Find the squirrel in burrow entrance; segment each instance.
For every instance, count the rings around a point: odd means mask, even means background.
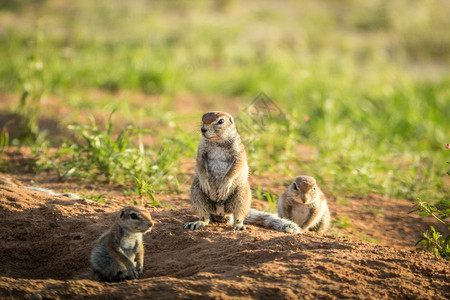
[[[129,206],[121,209],[113,225],[104,233],[100,237],[91,253],[90,261],[94,271],[94,275],[97,281],[116,282],[129,279],[135,279],[142,275],[143,271],[144,248],[143,243],[143,235],[151,230],[154,224],[149,212],[145,208],[134,206]]]

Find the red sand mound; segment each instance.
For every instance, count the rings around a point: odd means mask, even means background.
[[[250,231],[236,232],[224,224],[213,224],[200,231],[183,230],[182,225],[185,221],[196,219],[190,209],[166,210],[149,208],[156,223],[154,230],[145,236],[145,254],[144,273],[141,279],[112,284],[95,282],[90,279],[89,254],[97,237],[111,224],[120,206],[52,196],[9,185],[0,187],[0,291],[0,298],[26,298],[37,294],[44,298],[126,298],[135,299],[146,297],[159,299],[176,298],[293,298],[383,298],[450,299],[450,271],[449,262],[431,255],[410,250],[403,250],[319,234],[294,235],[276,232],[253,226]]]

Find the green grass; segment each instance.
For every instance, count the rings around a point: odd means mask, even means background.
[[[89,194],[83,194],[79,195],[83,198],[85,198],[94,201],[94,202],[105,203],[108,201],[105,199],[103,194],[96,194],[93,192]]]
[[[259,200],[268,202],[269,206],[266,210],[270,212],[276,212],[277,210],[277,206],[278,196],[273,193],[270,191],[264,190],[262,186],[260,185],[259,184],[255,192],[254,190],[253,197],[254,197]]]
[[[69,140],[62,144],[54,155],[49,155],[40,161],[50,160],[47,168],[56,171],[60,180],[76,179],[82,181],[91,181],[123,185],[136,184],[136,193],[140,195],[142,203],[144,196],[149,198],[155,206],[157,202],[153,197],[152,192],[156,190],[160,192],[165,190],[164,187],[171,187],[173,192],[178,191],[178,183],[174,175],[175,164],[182,150],[180,145],[170,139],[157,149],[146,149],[142,142],[142,135],[151,133],[147,130],[143,130],[130,125],[114,134],[113,115],[112,112],[103,129],[99,128],[92,117],[90,125],[79,124],[69,125],[69,130],[73,131],[73,140]]]
[[[136,146],[130,142],[136,137],[140,140],[141,135],[146,132],[130,126],[120,131],[116,138],[113,135],[113,122],[111,114],[104,130],[99,129],[96,124],[93,118],[90,125],[74,124],[67,128],[73,132],[75,139],[63,144],[54,157],[54,167],[60,179],[63,180],[74,177],[103,182],[112,182],[123,183],[128,180],[128,181],[146,171],[146,164],[145,155],[142,143],[140,143]]]
[[[448,121],[450,109],[450,39],[448,34],[450,5],[444,1],[385,1],[381,0],[353,1],[328,0],[296,2],[254,1],[243,3],[236,1],[131,1],[76,1],[70,4],[60,0],[35,2],[23,1],[8,1],[0,7],[0,55],[9,58],[0,63],[0,91],[16,95],[28,93],[28,110],[19,111],[30,120],[31,133],[36,133],[34,118],[47,97],[54,97],[73,110],[73,118],[91,110],[101,110],[105,116],[116,106],[117,114],[129,120],[146,119],[153,121],[152,133],[159,144],[146,150],[147,170],[154,191],[177,191],[177,162],[181,158],[194,156],[198,133],[189,129],[199,122],[199,115],[170,110],[172,103],[187,94],[196,99],[219,96],[230,99],[230,106],[244,109],[259,92],[264,91],[284,112],[285,118],[271,122],[255,132],[247,149],[252,175],[271,174],[289,181],[301,172],[317,177],[321,186],[329,193],[342,196],[354,194],[364,196],[372,193],[410,199],[423,195],[432,202],[448,198],[450,192],[443,182],[448,155],[443,146],[449,142]],[[123,160],[105,155],[108,161],[87,161],[82,178],[123,183],[133,181],[136,174],[127,175],[131,161],[140,161],[139,146],[130,136],[130,144],[118,152],[135,157]],[[120,91],[162,98],[162,104],[144,103],[138,108],[116,94]],[[298,149],[299,143],[316,149],[314,157],[305,161]],[[81,124],[77,130],[106,138],[114,145],[113,136],[99,128],[94,134]],[[92,90],[107,95],[101,100],[92,95]],[[70,143],[60,149],[70,156]],[[97,149],[91,148],[93,156],[98,156]],[[134,143],[133,154],[126,152]]]
[[[6,171],[7,169],[3,162],[3,156],[4,152],[8,149],[9,145],[9,134],[5,127],[3,128],[0,133],[0,171]]]
[[[346,217],[344,217],[337,215],[335,219],[331,223],[339,229],[354,228],[356,227],[354,225],[350,223],[350,218]]]
[[[376,244],[380,244],[381,240],[379,239],[374,238],[369,235],[368,234],[364,232],[360,232],[358,235],[361,239],[370,243]]]

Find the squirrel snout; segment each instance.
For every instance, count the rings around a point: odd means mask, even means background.
[[[207,132],[207,129],[203,128],[201,128],[201,132],[203,133]]]
[[[144,224],[141,225],[141,229],[143,233],[147,233],[151,231],[153,227],[154,223],[152,220],[148,220],[148,222]]]

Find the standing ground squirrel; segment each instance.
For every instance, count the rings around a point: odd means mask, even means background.
[[[248,179],[249,173],[246,153],[243,145],[234,123],[233,117],[225,112],[214,111],[203,114],[201,126],[202,138],[198,146],[195,171],[196,175],[192,185],[190,194],[192,203],[197,212],[199,220],[194,222],[189,222],[184,225],[185,228],[197,229],[209,224],[212,216],[215,220],[226,220],[231,214],[234,220],[233,225],[234,230],[245,230],[243,222],[250,208],[251,198],[251,193]]]
[[[278,201],[278,213],[279,217],[291,220],[298,224],[302,230],[308,230],[322,232],[327,230],[330,225],[330,215],[326,199],[323,193],[317,185],[316,181],[313,177],[307,176],[298,176],[292,184],[290,184]]]
[[[151,230],[153,223],[149,212],[144,208],[133,206],[122,208],[117,217],[115,222],[108,231],[102,234],[91,253],[91,263],[94,270],[94,275],[98,281],[116,282],[128,279],[133,279],[137,278],[142,274],[143,270],[144,247],[143,246],[143,234]]]
[[[183,228],[198,229],[209,224],[210,220],[232,222],[234,230],[245,230],[244,222],[262,226],[280,231],[295,233],[300,233],[299,227],[292,221],[280,218],[274,214],[267,213],[252,209],[248,216],[251,200],[251,192],[248,180],[249,173],[246,153],[233,119],[231,115],[225,112],[214,111],[203,114],[201,127],[202,137],[198,147],[195,172],[196,176],[191,187],[191,201],[199,217],[198,221],[185,223]]]

